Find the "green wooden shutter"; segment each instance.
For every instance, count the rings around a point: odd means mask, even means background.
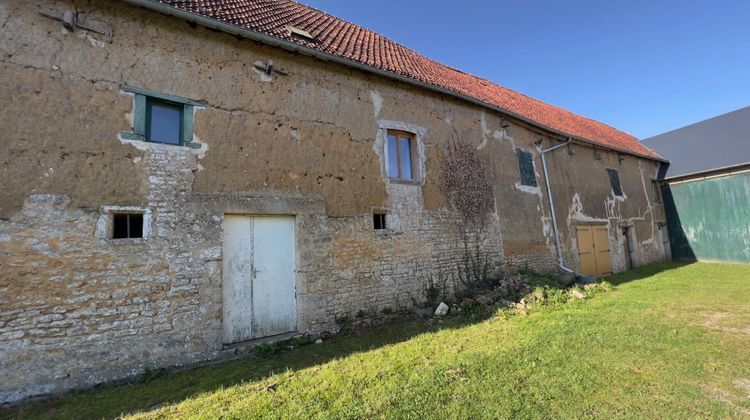
[[[533,159],[533,155],[529,152],[517,148],[516,153],[517,157],[521,183],[523,185],[536,187],[538,185],[536,180],[536,176],[534,170]]]

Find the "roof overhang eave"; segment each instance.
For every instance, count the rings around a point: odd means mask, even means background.
[[[603,144],[555,129],[508,110],[446,88],[424,82],[386,70],[364,64],[350,59],[311,48],[258,32],[236,25],[195,13],[153,0],[121,0],[127,3],[146,8],[153,11],[172,16],[210,28],[290,51],[314,57],[326,61],[335,62],[367,72],[375,74],[457,98],[506,115],[547,131],[564,139],[569,139],[575,142],[592,146],[604,148],[647,159],[666,163],[668,161],[660,157],[651,156]]]
[[[697,171],[666,177],[662,180],[668,183],[674,183],[688,180],[709,178],[747,172],[750,171],[750,162],[736,164]]]

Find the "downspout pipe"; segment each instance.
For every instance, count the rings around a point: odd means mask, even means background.
[[[549,148],[541,150],[541,156],[542,166],[545,182],[545,186],[547,191],[550,210],[552,218],[553,231],[555,242],[558,265],[562,270],[571,274],[575,274],[574,270],[571,269],[566,266],[563,259],[555,210],[553,197],[549,179],[545,155],[557,149],[561,148],[570,144],[573,139],[569,138],[566,142]]]

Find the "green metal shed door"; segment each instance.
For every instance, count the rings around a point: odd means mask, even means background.
[[[693,259],[711,261],[722,261],[750,263],[750,172],[738,174],[680,183],[670,185],[665,198],[666,209],[668,214],[668,225],[673,255],[674,259]]]

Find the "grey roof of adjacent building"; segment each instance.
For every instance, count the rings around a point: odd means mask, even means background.
[[[750,107],[746,107],[725,114],[642,140],[643,144],[671,162],[665,178],[671,178],[701,173],[750,163]]]

